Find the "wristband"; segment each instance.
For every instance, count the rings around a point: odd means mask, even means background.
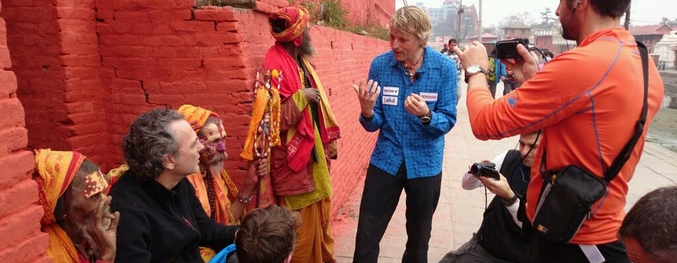
[[[242,197],[238,192],[237,198],[238,196],[238,201],[244,204],[246,204],[250,202],[253,196],[251,193],[246,197]]]
[[[507,199],[503,199],[503,197],[501,200],[505,206],[510,206],[514,204],[517,200],[518,198],[516,194],[512,197],[514,198]]]

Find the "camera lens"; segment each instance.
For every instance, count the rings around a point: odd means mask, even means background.
[[[482,166],[481,168],[481,164],[477,163],[475,163],[471,166],[470,173],[474,175],[479,175],[479,171],[480,173]]]

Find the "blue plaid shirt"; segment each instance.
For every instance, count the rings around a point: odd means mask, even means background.
[[[369,163],[392,175],[396,174],[403,161],[406,165],[407,179],[436,176],[441,173],[444,149],[444,135],[449,132],[456,122],[457,88],[457,73],[456,68],[452,61],[430,47],[426,47],[423,64],[416,73],[418,77],[413,82],[404,74],[405,70],[401,63],[395,60],[392,50],[378,56],[372,61],[368,78],[377,81],[381,87],[381,92],[375,104],[373,117],[369,122],[360,115],[360,122],[366,131],[371,132],[380,130],[376,145]],[[422,124],[417,116],[408,113],[404,107],[404,101],[412,92],[423,96],[432,114],[431,122],[427,125]]]

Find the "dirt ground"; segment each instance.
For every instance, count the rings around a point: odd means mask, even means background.
[[[672,151],[677,153],[677,109],[667,108],[662,108],[658,113],[655,118],[651,124],[649,132],[647,137],[647,141],[655,142]]]

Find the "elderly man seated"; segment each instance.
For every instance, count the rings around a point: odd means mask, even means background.
[[[41,220],[41,227],[43,231],[49,234],[49,245],[47,254],[55,262],[114,262],[116,254],[116,232],[120,216],[118,212],[113,213],[109,211],[111,200],[105,193],[108,184],[97,165],[90,161],[82,154],[75,152],[52,151],[48,149],[36,150],[35,163],[36,169],[33,178],[38,183],[39,193],[39,202],[43,207],[45,212]]]
[[[222,121],[216,113],[201,107],[186,104],[181,106],[178,110],[196,133],[200,142],[204,147],[200,152],[199,164],[200,172],[188,176],[187,178],[192,184],[206,214],[217,222],[226,225],[239,224],[247,205],[252,199],[257,180],[265,175],[267,171],[267,163],[265,159],[249,162],[247,175],[241,188],[237,187],[224,167],[223,161],[229,157],[226,151],[226,133]],[[202,258],[207,261],[213,257],[215,253],[212,249],[201,247],[200,250]]]

